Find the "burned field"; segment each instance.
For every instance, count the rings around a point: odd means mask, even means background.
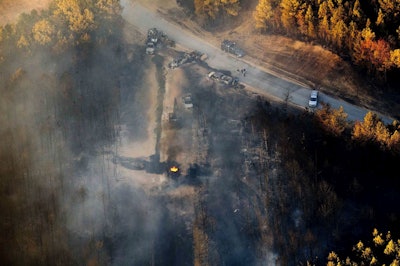
[[[211,264],[246,265],[273,264],[302,250],[295,243],[289,248],[288,228],[299,228],[298,242],[305,230],[295,206],[288,205],[289,192],[285,186],[285,179],[280,178],[281,153],[278,136],[285,138],[285,128],[280,122],[284,121],[289,113],[281,113],[279,104],[266,101],[263,97],[241,87],[234,87],[208,77],[210,70],[204,62],[193,61],[172,69],[167,66],[180,51],[160,45],[154,55],[145,54],[144,37],[130,29],[129,34],[111,46],[93,46],[87,55],[84,50],[71,52],[70,61],[50,58],[44,53],[38,62],[55,62],[54,73],[19,62],[12,63],[20,67],[12,76],[2,99],[3,122],[1,149],[1,188],[5,199],[0,210],[5,221],[2,225],[2,246],[8,245],[13,252],[2,251],[1,259],[9,264],[41,264],[80,265],[93,263],[103,265],[174,265]],[[294,223],[291,217],[296,217],[299,222]]]
[[[181,68],[180,73],[173,72],[179,69],[169,71],[167,75],[184,75],[188,82],[183,86],[181,95],[191,94],[193,107],[188,110],[180,101],[180,96],[175,102],[173,118],[165,122],[165,128],[169,133],[164,142],[170,144],[167,149],[168,160],[177,161],[182,168],[182,173],[177,182],[181,184],[188,184],[194,187],[195,196],[193,219],[193,235],[194,259],[195,263],[216,265],[220,263],[253,265],[260,261],[265,260],[267,255],[273,257],[272,246],[267,247],[271,253],[266,253],[258,236],[260,227],[258,219],[265,220],[260,213],[258,217],[251,208],[255,204],[260,208],[253,200],[261,197],[252,187],[258,183],[258,179],[244,167],[246,158],[258,156],[261,151],[256,144],[251,151],[245,148],[251,135],[246,130],[246,117],[257,107],[257,96],[242,90],[236,89],[225,84],[216,82],[207,76],[208,69],[195,64]]]
[[[120,76],[120,84],[126,84],[119,89],[128,93],[121,107],[116,133],[117,141],[103,159],[106,164],[106,176],[112,172],[114,177],[110,179],[109,204],[115,217],[105,230],[109,236],[104,241],[105,251],[113,264],[140,264],[154,263],[159,265],[172,264],[186,265],[197,264],[256,264],[268,258],[275,259],[272,242],[267,243],[260,238],[266,238],[265,210],[260,204],[262,195],[259,188],[259,177],[253,173],[263,171],[256,165],[263,150],[257,131],[251,132],[252,124],[247,118],[255,110],[261,100],[259,95],[208,78],[209,69],[205,65],[193,62],[174,68],[166,67],[175,52],[164,48],[154,55],[138,56],[141,74],[137,82],[131,82],[131,75]],[[128,253],[134,254],[130,256],[122,255]]]
[[[157,123],[156,163],[161,167],[164,178],[152,193],[160,202],[167,203],[164,225],[175,224],[170,227],[170,241],[164,242],[165,253],[170,262],[180,262],[200,264],[259,265],[266,262],[270,265],[295,265],[300,262],[311,261],[318,265],[324,262],[324,255],[337,246],[354,242],[359,236],[370,233],[360,229],[352,232],[351,225],[355,221],[364,221],[366,228],[378,218],[368,212],[376,208],[371,201],[367,207],[352,201],[354,184],[359,177],[348,178],[352,172],[352,166],[346,166],[341,177],[335,166],[317,156],[337,160],[337,165],[345,165],[346,158],[339,159],[344,151],[349,152],[350,141],[334,139],[319,127],[312,114],[301,111],[284,104],[275,102],[242,86],[232,86],[209,77],[210,70],[204,62],[192,61],[178,67],[170,68],[166,65],[177,53],[167,49],[159,52],[157,61],[153,58],[144,59],[154,64],[162,76],[158,86],[164,97],[157,100],[161,117]],[[167,247],[180,243],[179,248],[174,246],[174,256]],[[356,144],[351,148],[352,152],[358,153],[359,148]],[[356,184],[369,190],[365,181]],[[178,171],[171,174],[171,167],[178,167]],[[326,154],[328,146],[332,153]],[[390,212],[397,212],[395,206]],[[363,164],[362,157],[357,163]]]

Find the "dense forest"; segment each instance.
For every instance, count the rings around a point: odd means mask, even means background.
[[[396,0],[377,0],[371,1],[347,0],[315,0],[311,1],[299,0],[259,0],[253,14],[255,27],[264,33],[270,32],[288,35],[309,42],[313,41],[328,47],[353,63],[381,82],[394,82],[399,73],[400,65],[400,3]],[[208,1],[194,0],[192,8],[196,15],[203,21],[214,21],[221,18],[239,15],[245,3],[244,1],[236,0],[223,1],[215,0]]]

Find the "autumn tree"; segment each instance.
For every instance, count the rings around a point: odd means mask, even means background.
[[[327,1],[323,1],[319,6],[318,13],[318,34],[319,36],[322,40],[327,41],[329,40],[330,30],[329,18],[331,14],[330,14]]]
[[[396,120],[394,121],[393,121],[391,125],[388,126],[388,128],[389,134],[390,134],[386,144],[388,148],[389,149],[395,152],[399,152],[400,150],[400,123]]]
[[[33,39],[37,42],[42,45],[46,45],[52,42],[55,34],[55,29],[53,25],[47,20],[46,19],[42,19],[35,24],[32,29],[33,37]]]
[[[359,39],[355,41],[353,56],[357,64],[367,67],[369,72],[376,71],[384,74],[393,66],[392,59],[391,48],[388,42],[382,39],[375,40],[376,33],[371,30],[369,19],[365,28],[364,28],[359,36]],[[395,57],[392,58],[395,60]]]
[[[221,4],[222,8],[225,12],[227,14],[231,16],[236,16],[238,15],[241,8],[240,5],[240,1],[238,0],[221,0]]]
[[[346,46],[349,51],[353,51],[355,49],[354,46],[355,40],[359,40],[360,38],[360,34],[361,34],[356,23],[357,22],[351,21],[348,26],[348,36],[345,38]]]
[[[390,60],[394,66],[395,65],[398,68],[400,68],[400,49],[397,49],[390,51]]]
[[[375,128],[379,120],[378,116],[374,113],[372,112],[368,112],[365,116],[363,122],[361,122],[357,121],[355,124],[353,128],[352,135],[353,139],[363,142],[374,140],[375,136]]]
[[[400,148],[400,128],[399,124],[395,121],[390,125],[385,125],[381,119],[375,114],[369,111],[364,118],[364,122],[356,122],[353,128],[352,135],[353,139],[364,143],[367,142],[374,142],[380,144],[382,148],[394,151],[398,151]]]
[[[298,30],[302,35],[307,36],[308,30],[308,22],[306,19],[307,5],[308,4],[304,3],[300,5],[297,11],[296,18],[297,28]]]
[[[39,18],[38,14],[35,12],[30,13],[32,14],[22,13],[18,18],[18,20],[16,24],[15,25],[15,30],[17,35],[22,34],[20,35],[25,35],[27,36],[31,34],[32,25],[36,23]]]
[[[96,24],[94,18],[94,14],[92,10],[86,5],[84,5],[85,2],[77,0],[56,0],[54,14],[61,17],[65,22],[67,26],[71,33],[79,39],[81,38],[86,39],[88,35],[92,31],[96,28]]]
[[[260,0],[253,15],[254,18],[256,23],[255,26],[258,29],[264,30],[268,29],[268,24],[274,13],[273,12],[270,0]]]
[[[386,148],[394,152],[399,152],[400,150],[400,127],[398,124],[395,126],[390,128],[390,127],[385,126],[385,128],[377,128],[378,141],[383,142],[386,146]],[[393,124],[397,124],[394,121]]]
[[[379,71],[385,73],[392,67],[391,56],[390,51],[391,53],[391,48],[389,43],[382,39],[377,40],[379,41],[374,42],[374,46],[372,48],[373,52],[370,58],[371,61],[375,68]]]
[[[379,5],[377,23],[379,19],[379,22],[385,23],[389,26],[390,25],[396,25],[397,28],[400,22],[400,1],[398,0],[378,0]],[[388,28],[386,29],[391,30],[393,29]],[[396,30],[395,27],[393,30]]]
[[[306,10],[305,17],[305,21],[307,30],[305,34],[306,35],[312,38],[315,38],[316,36],[316,32],[314,24],[315,23],[314,21],[315,19],[312,7],[311,5],[308,5],[307,12]]]
[[[382,11],[382,9],[379,9],[377,18],[376,19],[375,24],[379,26],[384,25],[385,23],[385,16]]]
[[[344,9],[342,5],[339,5],[331,11],[332,15],[330,19],[330,33],[331,39],[334,45],[335,45],[340,49],[341,49],[345,40],[346,35],[347,37],[348,31],[347,26],[345,22],[345,13]]]
[[[385,145],[387,144],[390,138],[390,133],[387,128],[383,122],[379,120],[376,124],[375,127],[375,134],[374,132],[376,142],[381,143],[379,144]]]
[[[240,10],[240,0],[194,0],[194,4],[195,10],[196,15],[205,19],[209,19],[214,20],[220,15],[226,14],[232,16],[237,16]]]
[[[105,14],[107,18],[113,18],[118,16],[121,15],[122,11],[122,8],[119,2],[119,0],[98,0],[96,4],[96,6],[100,13]]]
[[[9,25],[9,24],[4,27],[3,34],[3,39],[8,42],[9,47],[16,47],[25,52],[29,54],[32,50],[31,44],[33,43],[32,32],[32,26],[39,18],[37,12],[32,12],[29,14],[23,13],[19,16],[16,24]]]
[[[298,0],[282,0],[280,4],[281,12],[281,19],[282,25],[284,29],[289,32],[292,31],[297,28],[296,20],[296,16],[301,5],[300,4]]]
[[[317,110],[316,114],[317,118],[321,123],[325,130],[326,130],[335,136],[340,136],[346,128],[348,125],[347,119],[347,115],[344,111],[343,107],[341,105],[341,107],[337,109],[333,109],[329,106],[331,105],[325,105],[324,108]]]
[[[17,42],[17,47],[21,49],[25,49],[29,51],[30,42],[29,41],[29,37],[28,39],[25,35],[21,35],[18,41]]]
[[[98,42],[103,43],[110,41],[110,37],[114,32],[118,32],[118,27],[120,27],[121,19],[122,8],[118,0],[98,0],[95,6],[95,12],[97,19],[96,37]]]
[[[399,152],[400,150],[400,128],[398,129],[397,129],[391,134],[387,144],[390,149],[396,152]]]
[[[352,7],[350,15],[351,19],[355,21],[361,21],[361,20],[364,16],[362,11],[361,9],[360,2],[361,1],[358,0],[354,1],[353,7]]]

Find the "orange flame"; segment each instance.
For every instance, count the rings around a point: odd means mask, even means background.
[[[179,171],[179,168],[175,166],[172,166],[170,169],[171,172],[175,173]]]

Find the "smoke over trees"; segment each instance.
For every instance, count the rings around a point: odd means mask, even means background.
[[[68,215],[72,214],[64,205],[76,185],[74,178],[79,175],[77,169],[88,166],[83,153],[95,151],[113,138],[114,131],[112,121],[117,110],[116,78],[96,67],[97,63],[104,65],[115,55],[105,56],[110,52],[115,52],[117,47],[108,45],[105,41],[118,38],[119,16],[121,10],[118,1],[60,1],[54,2],[50,8],[41,12],[33,11],[29,14],[22,14],[16,24],[10,24],[0,27],[0,57],[2,78],[0,82],[1,98],[0,137],[0,191],[2,198],[0,213],[2,220],[0,224],[1,238],[0,262],[6,265],[64,265],[83,264],[94,260],[101,264],[107,261],[102,252],[102,243],[94,239],[85,246],[73,245],[76,240],[68,231]],[[87,193],[83,186],[76,195],[77,199],[85,199]],[[117,66],[110,64],[115,76]],[[101,78],[92,79],[98,74]]]

